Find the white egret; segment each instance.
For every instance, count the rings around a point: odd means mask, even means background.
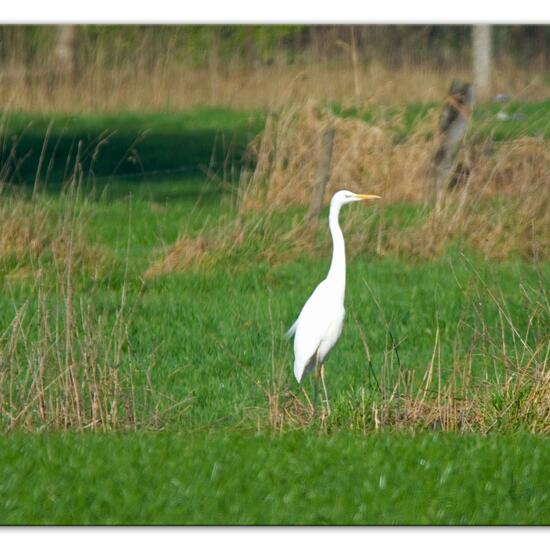
[[[341,207],[346,204],[353,202],[381,198],[377,195],[369,194],[357,194],[346,190],[342,190],[335,193],[331,199],[329,217],[329,226],[333,243],[332,261],[327,276],[316,288],[305,304],[296,321],[287,333],[289,337],[294,335],[294,374],[299,384],[309,372],[314,371],[314,405],[317,399],[319,378],[322,382],[328,414],[330,411],[324,379],[324,360],[341,335],[345,313],[344,301],[346,278],[345,242],[339,223],[339,215]]]

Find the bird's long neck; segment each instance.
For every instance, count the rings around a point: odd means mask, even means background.
[[[333,249],[331,265],[326,279],[331,282],[337,290],[343,302],[345,292],[346,276],[345,244],[343,234],[339,224],[340,204],[331,205],[329,216],[329,226],[333,242]]]

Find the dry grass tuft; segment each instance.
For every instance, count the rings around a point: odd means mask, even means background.
[[[54,296],[40,289],[36,311],[29,301],[16,309],[12,322],[0,337],[0,408],[3,431],[22,429],[32,431],[47,429],[78,430],[103,430],[131,428],[138,422],[130,373],[121,366],[122,350],[127,341],[127,314],[125,304],[121,303],[114,326],[108,326],[105,314],[95,308],[92,302],[76,302],[70,284],[64,286],[62,300],[56,303]]]
[[[243,183],[242,205],[243,209],[287,206],[291,204],[307,205],[312,192],[317,166],[320,136],[325,127],[331,126],[336,130],[330,181],[327,187],[327,198],[336,190],[346,187],[363,191],[383,193],[386,201],[418,199],[422,197],[425,184],[425,172],[429,159],[429,146],[415,147],[394,143],[393,132],[396,126],[400,124],[400,116],[373,125],[356,118],[341,118],[320,107],[314,102],[292,104],[280,113],[269,117],[264,130],[251,145],[249,153],[254,160],[254,172],[245,175]],[[427,127],[418,132],[419,136],[425,133]]]
[[[547,189],[541,189],[538,195],[534,189],[527,192],[524,196],[506,197],[500,202],[495,199],[485,202],[462,193],[462,197],[448,197],[439,208],[426,209],[427,214],[423,223],[404,231],[394,227],[387,227],[380,230],[386,236],[379,251],[382,255],[397,252],[400,256],[427,259],[439,258],[442,254],[449,242],[458,242],[480,252],[486,259],[497,260],[505,260],[515,255],[520,256],[529,261],[544,261],[550,257],[550,194]]]
[[[204,237],[191,238],[183,236],[175,244],[167,249],[164,255],[159,258],[145,271],[145,278],[152,278],[179,271],[185,271],[195,266],[204,266],[205,262],[211,260],[214,248],[213,244],[213,239],[208,239]]]
[[[11,278],[35,272],[31,266],[43,266],[48,264],[56,270],[63,270],[70,264],[72,269],[97,277],[106,264],[104,254],[100,248],[89,243],[85,233],[86,219],[82,213],[77,213],[69,203],[64,211],[57,208],[45,198],[38,196],[30,201],[15,197],[2,196],[0,207],[0,263],[5,265]]]
[[[306,427],[312,425],[315,420],[314,410],[311,402],[305,392],[300,396],[287,389],[283,391],[270,391],[266,393],[268,404],[268,418],[267,422],[271,430],[279,431],[283,431],[289,427]]]

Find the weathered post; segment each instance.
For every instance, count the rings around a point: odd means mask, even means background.
[[[320,153],[317,168],[314,186],[306,219],[308,222],[318,223],[323,204],[323,200],[326,186],[330,178],[330,174],[333,146],[335,131],[333,127],[329,126],[324,129],[321,135],[320,146]]]
[[[439,121],[439,144],[433,160],[433,171],[432,184],[435,198],[438,199],[451,182],[456,155],[470,123],[474,100],[473,89],[471,85],[458,80],[453,80]]]

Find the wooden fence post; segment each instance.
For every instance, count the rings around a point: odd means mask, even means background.
[[[456,154],[470,124],[474,100],[473,87],[469,84],[454,79],[447,96],[439,124],[439,145],[433,159],[433,171],[432,184],[436,201],[440,197],[443,191],[449,186],[452,177]]]
[[[323,200],[326,186],[330,178],[330,173],[335,131],[333,127],[329,126],[323,130],[320,142],[320,152],[314,186],[306,219],[309,222],[318,223],[323,205]]]

